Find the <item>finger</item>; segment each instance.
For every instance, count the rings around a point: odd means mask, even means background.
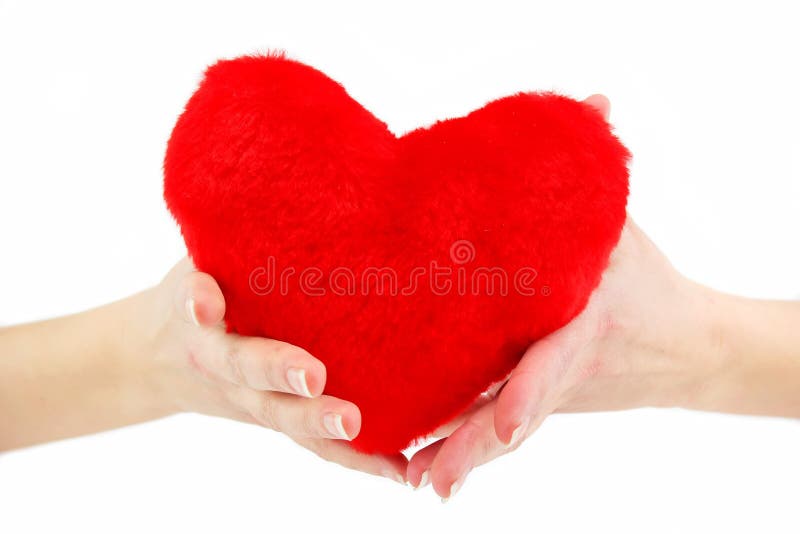
[[[529,425],[525,427],[520,438],[510,447],[499,440],[494,430],[494,406],[488,405],[479,411],[449,437],[439,442],[438,450],[431,446],[431,451],[421,451],[410,460],[409,472],[415,474],[426,469],[426,463],[430,462],[427,468],[430,474],[430,479],[436,492],[445,500],[453,496],[463,485],[471,470],[515,449],[530,435],[536,430],[547,415],[543,413],[533,419]]]
[[[239,336],[234,334],[227,334],[221,329],[207,331],[197,337],[192,346],[192,356],[196,364],[224,381],[261,391],[278,391],[308,397],[315,397],[321,395],[326,382],[326,370],[324,364],[303,349],[285,342],[264,338]]]
[[[323,459],[334,462],[345,467],[374,475],[388,478],[402,484],[406,484],[405,474],[407,470],[407,460],[402,454],[390,455],[366,454],[355,450],[346,442],[328,439],[306,438],[293,438],[300,445],[310,450]]]
[[[426,437],[433,438],[442,438],[450,435],[476,412],[488,403],[492,402],[493,398],[491,393],[483,393],[475,400],[471,406],[449,421],[439,426],[431,433]]]
[[[436,454],[445,440],[441,439],[419,450],[412,458],[407,475],[409,481],[416,490],[430,483],[430,468]],[[503,382],[498,382],[485,393],[480,395],[470,407],[454,419],[438,427],[429,437],[438,438],[444,438],[449,436],[483,408],[493,402],[493,397],[502,386]]]
[[[507,377],[490,385],[490,387],[478,396],[472,404],[460,414],[453,419],[439,426],[431,433],[426,437],[437,438],[441,438],[449,436],[454,430],[460,426],[470,417],[482,407],[487,404],[493,401],[506,384]]]
[[[407,471],[407,478],[409,482],[415,489],[419,489],[430,483],[430,469],[436,455],[444,443],[445,439],[441,439],[430,444],[416,452],[409,461]]]
[[[601,94],[593,94],[585,99],[584,102],[588,104],[600,112],[604,119],[608,120],[610,113],[610,109],[611,105],[609,99],[605,96]]]
[[[406,457],[400,453],[393,455],[366,454],[357,451],[344,441],[339,440],[304,436],[290,436],[293,440],[300,445],[310,450],[325,460],[334,462],[348,468],[391,479],[402,484],[406,483],[405,475],[408,463]],[[254,424],[262,424],[247,410],[243,408],[232,416],[226,415],[235,419]]]
[[[294,437],[324,438],[350,441],[358,435],[361,425],[361,414],[357,406],[350,402],[326,395],[311,399],[307,399],[285,393],[257,391],[245,388],[241,388],[231,396],[231,400],[247,412],[261,425]]]
[[[485,405],[478,410],[463,424],[456,429],[448,438],[437,441],[418,451],[409,461],[408,476],[410,482],[416,489],[432,481],[435,492],[444,499],[452,497],[463,484],[469,472],[474,466],[474,460],[481,454],[474,450],[482,433],[484,440],[493,440],[495,445],[499,443],[490,421],[494,409],[493,405]]]
[[[225,313],[225,301],[222,292],[213,277],[205,273],[194,271],[185,275],[181,281],[176,295],[175,304],[178,314],[185,321],[198,326],[211,326],[221,323]]]
[[[281,391],[309,397],[320,395],[324,388],[326,377],[324,364],[299,347],[281,341],[259,338],[230,335],[220,330],[205,333],[192,354],[193,361],[204,371],[233,383],[264,391]],[[225,311],[224,297],[216,281],[208,273],[192,272],[184,277],[177,293],[176,305],[180,316],[186,321],[198,326],[214,326],[222,321]]]
[[[566,326],[534,343],[525,353],[496,400],[494,418],[495,435],[506,445],[510,445],[524,433],[525,428],[543,407],[547,398],[556,396],[560,392],[561,382],[574,361],[576,354],[585,346],[588,336],[587,330],[589,319],[582,313]]]
[[[492,403],[480,409],[443,442],[430,467],[430,477],[433,488],[443,499],[448,499],[455,495],[463,485],[471,469],[482,462],[483,458],[488,455],[491,449],[503,450],[504,448],[495,434],[492,422],[494,407]]]

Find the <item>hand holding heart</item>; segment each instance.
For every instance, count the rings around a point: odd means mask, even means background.
[[[303,349],[275,340],[226,334],[223,322],[226,304],[218,285],[209,275],[196,271],[190,260],[184,259],[151,291],[141,294],[145,299],[145,311],[137,319],[137,338],[145,343],[135,352],[152,355],[155,365],[148,375],[158,381],[159,403],[165,406],[165,413],[192,412],[229,418],[259,425],[284,433],[299,444],[325,459],[372,474],[404,482],[407,462],[403,455],[369,455],[358,452],[345,443],[360,433],[361,417],[358,407],[348,401],[322,394],[326,380],[326,366]]]
[[[569,324],[532,345],[496,397],[472,413],[456,427],[449,428],[450,435],[423,448],[410,459],[407,478],[414,487],[431,482],[439,495],[446,499],[459,489],[472,469],[517,448],[551,413],[619,410],[649,406],[679,406],[689,408],[721,408],[714,400],[721,389],[719,377],[726,364],[714,327],[720,311],[714,309],[715,293],[680,276],[648,238],[632,221],[628,220],[600,285],[593,294],[587,307]]]

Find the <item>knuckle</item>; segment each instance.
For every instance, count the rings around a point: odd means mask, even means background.
[[[465,441],[471,444],[478,440],[483,433],[483,428],[481,424],[469,418],[461,427],[461,432],[464,437]]]
[[[604,339],[620,327],[617,319],[612,311],[608,309],[604,309],[599,314],[597,321],[595,334],[598,339]]]
[[[277,415],[275,404],[269,398],[260,403],[257,412],[256,417],[262,425],[266,426],[274,430],[281,432],[283,431],[280,424],[280,421]]]
[[[303,410],[303,414],[301,420],[302,427],[304,432],[309,435],[318,435],[321,433],[319,424],[320,418],[317,410],[312,407]]]
[[[235,344],[230,347],[226,355],[225,362],[228,369],[228,372],[234,382],[240,384],[246,384],[246,380],[242,371],[241,364],[242,354],[241,347]]]
[[[289,349],[292,346],[285,343],[277,341],[268,341],[265,343],[269,343],[268,348],[274,358],[282,359],[287,358],[291,353]]]
[[[570,346],[562,345],[554,349],[552,354],[553,362],[553,379],[559,379],[566,375],[572,365],[575,353],[575,350]]]
[[[498,449],[499,440],[495,437],[493,433],[491,435],[483,437],[480,442],[479,450],[482,458],[489,459],[493,457]]]
[[[253,372],[256,376],[252,377],[251,382],[252,382],[251,387],[255,387],[261,389],[277,389],[276,385],[282,382],[281,380],[275,376],[277,372],[278,366],[274,365],[270,358],[261,356],[254,361],[252,366]]]
[[[496,436],[493,428],[487,429],[484,425],[477,421],[469,420],[463,424],[464,440],[470,450],[480,458],[487,459],[493,456],[499,441]]]
[[[276,368],[268,363],[261,362],[258,366],[260,379],[258,381],[258,386],[264,389],[277,390],[280,388],[278,386],[282,381],[276,377]]]
[[[601,375],[601,372],[603,368],[603,363],[601,358],[597,355],[593,355],[588,360],[585,365],[583,365],[580,375],[578,376],[578,380],[581,384],[587,382]]]

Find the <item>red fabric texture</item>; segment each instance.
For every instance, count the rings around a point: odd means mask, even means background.
[[[325,74],[280,54],[223,60],[211,66],[177,122],[169,141],[164,164],[166,204],[176,219],[196,267],[216,278],[227,300],[226,324],[229,332],[280,339],[304,348],[327,365],[326,393],[352,401],[362,409],[362,430],[352,444],[361,452],[397,452],[463,411],[491,384],[506,377],[531,343],[564,325],[582,310],[602,275],[626,217],[629,154],[599,112],[585,104],[554,93],[520,93],[495,100],[463,117],[440,121],[398,137]]]

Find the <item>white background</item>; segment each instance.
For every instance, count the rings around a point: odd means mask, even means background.
[[[555,89],[579,99],[599,91],[610,96],[616,132],[634,153],[630,213],[684,274],[720,289],[756,297],[797,298],[800,294],[800,81],[797,76],[800,39],[792,3],[686,3],[530,2],[517,4],[371,3],[217,2],[214,6],[196,2],[0,2],[0,325],[70,313],[121,297],[155,283],[184,253],[183,244],[161,197],[161,161],[171,126],[205,66],[216,59],[278,47],[328,73],[398,134],[439,118],[461,115],[489,100],[518,90]],[[797,532],[800,527],[800,424],[795,421],[641,409],[635,412],[554,417],[516,453],[473,472],[459,495],[443,506],[429,488],[419,492],[326,463],[270,431],[226,421],[188,415],[0,456],[0,532],[141,532],[432,531]]]

